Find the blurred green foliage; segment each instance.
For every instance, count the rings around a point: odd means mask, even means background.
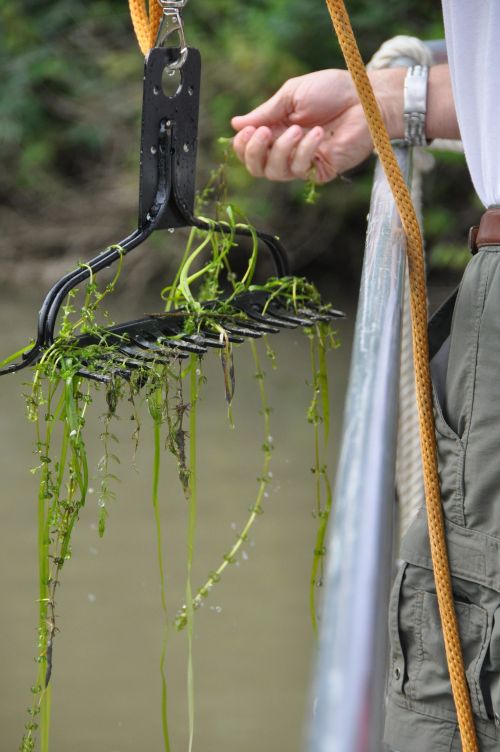
[[[44,212],[55,211],[56,203],[73,193],[106,191],[103,174],[116,181],[129,179],[137,173],[142,67],[142,59],[133,35],[126,0],[0,0],[0,202],[14,210],[34,204],[45,196]],[[323,0],[314,3],[295,0],[212,0],[207,1],[190,0],[184,12],[188,44],[200,47],[204,61],[199,176],[200,185],[218,159],[216,137],[231,135],[229,117],[247,110],[275,91],[287,78],[322,67],[344,66]],[[314,207],[304,206],[302,184],[274,185],[251,179],[236,163],[231,169],[231,181],[235,197],[257,224],[277,231],[291,248],[296,265],[304,265],[314,257],[348,277],[357,270],[362,250],[371,179],[371,165],[357,170],[348,183],[338,181],[322,189]],[[433,0],[353,0],[347,3],[364,58],[368,59],[383,41],[400,32],[426,38],[442,37],[440,5]],[[426,210],[429,244],[439,237],[444,242],[458,245],[471,211],[471,190],[462,157],[455,155],[431,176]]]

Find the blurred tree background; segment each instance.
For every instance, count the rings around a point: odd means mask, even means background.
[[[52,282],[62,270],[124,236],[136,223],[142,60],[131,26],[126,0],[0,0],[0,247],[2,280]],[[203,2],[191,0],[183,13],[188,43],[201,49],[203,60],[198,185],[202,185],[221,157],[216,137],[231,135],[230,116],[247,111],[275,91],[285,79],[323,67],[344,66],[324,3],[298,0],[211,0]],[[315,205],[305,205],[302,183],[272,184],[250,178],[236,162],[230,169],[232,196],[258,227],[279,233],[292,256],[295,270],[331,271],[342,284],[354,283],[360,269],[373,164],[364,165],[347,179],[323,187]],[[466,228],[478,217],[478,207],[461,155],[439,155],[441,167],[426,178],[426,236],[435,266],[461,266]],[[400,32],[426,39],[443,37],[440,4],[432,0],[349,0],[348,5],[364,59],[368,60],[383,41]],[[171,237],[157,232],[148,252],[135,259],[134,283],[144,289],[161,272],[167,278],[178,255]]]

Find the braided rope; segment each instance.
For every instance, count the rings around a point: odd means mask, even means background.
[[[141,52],[146,56],[151,48],[154,46],[162,14],[162,9],[157,0],[149,0],[148,11],[147,13],[144,0],[129,0],[129,7],[133,26]]]
[[[479,752],[459,635],[446,544],[443,510],[441,505],[432,401],[427,334],[427,301],[422,239],[417,217],[406,185],[397,162],[357,45],[343,0],[326,0],[327,5],[339,43],[365,112],[372,139],[392,191],[407,239],[407,251],[410,285],[412,328],[421,445],[424,473],[424,483],[430,543],[438,602],[448,666],[462,744],[463,752]]]

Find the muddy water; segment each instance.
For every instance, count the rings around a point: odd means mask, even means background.
[[[195,750],[202,752],[301,750],[311,664],[314,648],[308,613],[308,583],[314,537],[311,430],[305,418],[309,398],[308,343],[304,336],[294,331],[273,338],[279,365],[275,373],[266,362],[268,397],[273,408],[271,433],[276,447],[265,514],[259,517],[245,549],[196,615],[194,646],[195,676]],[[162,625],[151,500],[152,429],[145,415],[136,467],[132,463],[131,422],[125,408],[115,429],[120,438],[120,476],[104,539],[97,537],[97,497],[90,495],[74,537],[73,557],[65,567],[57,601],[59,631],[54,651],[52,752],[161,752],[159,661]],[[35,674],[37,562],[36,555],[36,478],[28,471],[35,463],[32,426],[25,420],[22,393],[29,373],[0,380],[1,450],[0,567],[2,573],[0,607],[0,752],[18,749]],[[199,511],[193,583],[200,584],[227,551],[255,499],[261,463],[262,424],[257,387],[249,348],[242,346],[236,356],[237,383],[234,410],[235,430],[228,425],[219,360],[213,354],[203,360],[207,380],[199,410]],[[165,454],[161,474],[161,504],[170,615],[184,602],[186,511],[171,459]],[[173,752],[187,750],[186,677],[186,635],[170,631],[168,648],[169,714]],[[3,355],[19,347],[33,331],[35,302],[4,292],[0,300],[1,350]],[[348,358],[350,323],[340,326],[344,346],[330,356],[333,427],[332,458],[339,429]],[[99,414],[103,412],[102,400],[95,399],[86,429],[89,455],[94,468],[101,452]],[[335,298],[336,305],[352,308],[352,302]]]

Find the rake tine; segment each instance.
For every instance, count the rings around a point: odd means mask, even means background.
[[[108,374],[87,369],[99,364],[99,360],[94,363],[84,363],[85,368],[79,369],[78,373],[83,376],[102,383],[111,383],[113,379],[117,376],[126,380],[130,380],[132,374],[130,370],[123,368],[114,368],[112,372]]]
[[[221,325],[225,330],[231,334],[237,335],[242,337],[241,341],[248,337],[253,338],[260,338],[264,333],[256,328],[253,328],[253,324],[251,322],[247,322],[243,325],[237,324],[237,325],[230,322],[222,321]]]
[[[249,312],[248,311],[248,316],[252,317],[251,326],[257,331],[261,332],[261,334],[276,334],[280,332],[280,328],[274,325],[272,325],[262,318],[263,317],[258,318]]]
[[[114,374],[123,370],[124,373],[129,371],[130,369],[141,368],[143,365],[142,361],[135,357],[131,357],[127,355],[123,357],[117,351],[107,354],[103,354],[96,358],[85,362],[85,365],[90,366],[102,367],[102,365],[109,368],[110,364]]]
[[[166,337],[159,340],[152,339],[140,334],[134,334],[130,339],[135,343],[146,350],[158,351],[162,353],[166,354],[169,349],[190,354],[197,354],[201,355],[207,352],[206,348],[192,342],[184,338],[180,339],[167,339]]]
[[[249,309],[247,312],[250,317],[256,321],[273,326],[286,328],[293,329],[297,328],[297,324],[281,316],[268,314],[269,313],[260,313],[256,310]]]
[[[200,332],[198,333],[186,336],[185,339],[196,344],[200,346],[207,347],[211,347],[216,349],[220,349],[224,347],[224,343],[217,337],[209,333]]]
[[[177,352],[171,354],[169,353],[162,357],[156,353],[151,354],[145,349],[137,345],[129,344],[125,344],[119,347],[121,353],[128,355],[149,363],[154,362],[163,365],[170,365],[175,358],[186,358],[188,357],[186,353]]]
[[[112,377],[107,375],[90,371],[84,368],[79,368],[78,375],[91,380],[96,381],[100,383],[108,384],[112,382]]]
[[[294,312],[289,312],[285,307],[278,304],[279,305],[270,305],[267,310],[274,316],[285,319],[296,326],[311,326],[314,322],[315,319],[298,314]]]
[[[228,328],[223,325],[221,325],[225,331],[227,335],[229,342],[236,344],[241,344],[245,342],[245,337],[242,336],[237,332]]]
[[[345,318],[346,314],[341,311],[333,309],[326,309],[321,311],[308,308],[302,308],[297,312],[304,314],[313,318],[317,321],[322,321],[327,322],[332,319],[339,318]]]

